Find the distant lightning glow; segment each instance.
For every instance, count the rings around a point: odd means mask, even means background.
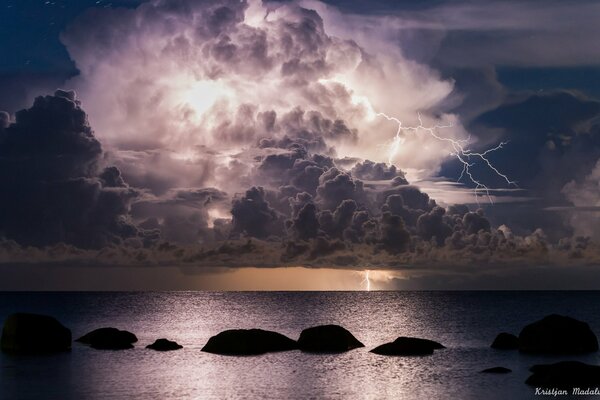
[[[364,278],[361,282],[361,287],[363,283],[366,287],[366,291],[370,291],[371,289],[371,284],[369,276],[370,272],[371,271],[367,270],[363,272],[364,276]]]
[[[424,127],[420,113],[418,114],[419,126],[403,126],[400,120],[380,112],[376,114],[396,123],[398,127],[394,138],[389,146],[389,153],[388,162],[390,165],[404,142],[402,131],[412,131],[416,133],[420,131],[424,131],[437,140],[450,143],[452,150],[450,154],[458,159],[461,163],[463,167],[460,175],[457,181],[461,181],[463,178],[467,177],[469,181],[475,185],[475,197],[478,203],[478,192],[483,190],[491,203],[493,203],[490,193],[490,188],[474,177],[471,168],[476,164],[470,159],[479,159],[484,163],[498,176],[507,182],[507,184],[516,186],[516,182],[509,179],[508,176],[500,172],[491,162],[487,157],[491,153],[503,148],[509,142],[502,142],[496,146],[483,152],[475,152],[468,148],[465,148],[469,141],[468,139],[458,140],[438,135],[437,131],[441,129],[451,128],[453,124],[445,125],[437,125],[430,127]]]

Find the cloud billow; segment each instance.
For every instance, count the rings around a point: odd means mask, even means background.
[[[6,237],[17,240],[20,244],[41,246],[62,242],[85,247],[100,247],[139,235],[137,229],[129,220],[128,214],[131,201],[138,195],[136,190],[126,185],[120,177],[120,172],[114,167],[101,170],[102,150],[74,93],[59,90],[52,96],[37,97],[31,108],[17,112],[15,121],[0,132],[0,184],[4,189],[0,198],[0,231]]]
[[[300,265],[352,268],[398,268],[424,265],[546,261],[557,252],[566,260],[593,250],[585,240],[573,238],[553,247],[541,229],[518,235],[504,225],[495,227],[481,210],[446,203],[411,182],[405,170],[422,170],[434,176],[449,157],[446,145],[422,135],[408,135],[392,166],[388,150],[398,127],[375,115],[380,110],[415,122],[416,115],[427,123],[453,122],[448,136],[458,139],[467,137],[458,117],[444,112],[441,105],[452,91],[452,85],[426,66],[406,60],[400,52],[373,54],[353,40],[332,36],[319,13],[293,4],[278,5],[233,1],[150,1],[133,10],[89,10],[64,32],[63,40],[82,74],[67,83],[80,93],[59,90],[52,96],[38,97],[31,107],[12,116],[0,112],[0,183],[5,189],[0,196],[0,234],[4,239],[0,257],[29,261],[23,246],[35,246],[31,258],[57,261],[99,259],[117,264],[213,267]],[[504,128],[515,135],[529,126],[506,126],[504,115],[516,124],[525,122],[512,116],[550,102],[569,103],[571,94],[565,94],[557,100],[540,96],[523,103],[504,104],[473,121],[484,128]],[[587,181],[565,185],[566,193],[588,192],[596,176],[595,169]],[[598,104],[587,101],[589,113],[573,115],[572,123],[590,119]],[[541,132],[534,139],[536,146],[546,141]]]

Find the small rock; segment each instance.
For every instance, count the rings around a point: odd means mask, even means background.
[[[364,344],[357,340],[349,331],[342,327],[337,325],[322,325],[309,328],[303,330],[298,340],[298,346],[301,351],[319,353],[334,353],[347,351],[364,346]]]
[[[441,349],[446,348],[441,344],[432,340],[410,337],[403,337],[399,337],[393,342],[386,343],[377,347],[370,351],[376,354],[384,355],[407,356],[412,356],[429,355],[433,354],[435,349]]]
[[[512,370],[504,367],[495,367],[491,368],[485,369],[479,372],[483,373],[486,373],[503,374],[512,372]]]
[[[598,343],[596,335],[593,333],[588,324],[566,316],[562,316],[553,314],[546,317],[541,320],[525,326],[519,335],[519,351],[527,353],[566,354],[575,354],[593,352],[598,351]]]
[[[159,351],[166,351],[177,350],[182,348],[184,347],[180,345],[174,341],[171,341],[167,339],[163,338],[159,339],[157,339],[154,343],[146,346],[146,348],[147,348]]]
[[[513,350],[518,349],[519,345],[519,341],[518,337],[509,333],[503,332],[498,334],[491,346],[491,348],[503,350]]]
[[[123,330],[110,327],[106,328],[100,328],[90,332],[76,340],[78,342],[89,345],[93,348],[98,349],[117,350],[134,348],[133,343],[137,342],[137,338],[133,333]]]
[[[4,352],[25,353],[36,353],[65,351],[71,349],[71,331],[54,318],[50,316],[26,313],[16,313],[11,315],[5,320],[0,341],[0,346]]]
[[[552,364],[535,365],[529,369],[533,374],[526,380],[526,384],[538,387],[555,388],[568,388],[579,387],[583,388],[600,385],[600,366],[587,364],[576,361],[564,361]]]
[[[206,345],[202,349],[202,351],[211,353],[227,355],[255,355],[274,352],[298,349],[297,342],[279,333],[260,329],[236,329],[234,330],[226,330],[210,338]]]

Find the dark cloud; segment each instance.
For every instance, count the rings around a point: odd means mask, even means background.
[[[233,200],[231,208],[233,232],[240,233],[259,238],[265,238],[271,235],[276,235],[281,234],[283,225],[281,217],[269,204],[265,198],[265,189],[262,187],[252,187],[241,197]]]
[[[111,243],[119,243],[124,239],[143,235],[131,222],[128,215],[131,202],[139,193],[125,184],[117,168],[100,170],[102,147],[94,136],[86,116],[73,92],[58,90],[54,96],[37,97],[31,108],[16,112],[15,122],[2,131],[0,138],[0,185],[4,188],[0,197],[0,230],[4,236],[22,244],[41,246],[62,242],[84,247],[101,247]]]
[[[385,204],[381,208],[382,212],[389,212],[390,214],[400,216],[407,226],[415,226],[417,220],[419,216],[424,210],[414,210],[409,208],[404,205],[403,197],[398,194],[394,194],[387,197]]]
[[[469,212],[469,207],[463,204],[456,204],[454,205],[450,205],[447,209],[446,211],[448,215],[457,215],[461,217],[462,218],[465,214]]]
[[[294,236],[301,240],[307,240],[316,237],[319,232],[320,224],[317,215],[317,207],[312,203],[306,203],[300,210],[292,221],[290,229],[292,230]]]
[[[298,106],[292,110],[278,117],[274,111],[260,113],[256,116],[259,124],[268,136],[259,139],[259,148],[275,148],[288,149],[301,148],[314,153],[334,154],[335,150],[326,143],[333,142],[347,141],[354,142],[357,138],[357,131],[348,127],[345,121],[338,119],[333,120],[326,117],[318,111],[306,111]]]
[[[283,117],[282,125],[284,130],[296,137],[307,140],[311,139],[316,140],[320,138],[328,140],[355,140],[357,135],[356,130],[351,130],[342,119],[331,120],[325,117],[318,111],[312,111],[306,112],[301,109],[295,109]]]
[[[316,190],[317,194],[316,202],[324,209],[329,210],[334,210],[341,203],[345,200],[350,199],[361,202],[364,196],[362,181],[353,179],[349,174],[341,171],[334,167],[323,173],[319,178],[319,185]]]
[[[352,168],[351,172],[353,176],[359,179],[368,181],[389,180],[396,178],[401,178],[395,182],[397,183],[402,182],[406,184],[408,183],[404,177],[404,173],[396,168],[396,166],[383,163],[376,163],[366,159],[364,162],[359,162]]]
[[[490,232],[490,225],[489,221],[485,218],[483,214],[483,210],[480,209],[475,212],[470,212],[466,213],[463,217],[463,223],[465,230],[467,234],[475,234],[481,231],[486,232]]]
[[[405,252],[409,250],[411,242],[411,237],[409,232],[405,228],[404,220],[400,216],[394,215],[385,211],[382,215],[378,234],[376,238],[376,246],[386,251],[391,254],[395,254]]]
[[[366,234],[368,224],[372,221],[367,211],[358,211],[353,214],[350,226],[343,231],[344,239],[350,242],[354,243],[358,243],[363,241]]]
[[[289,197],[288,201],[289,201],[291,212],[291,216],[293,217],[297,216],[300,210],[307,204],[312,201],[313,197],[308,193],[302,192],[297,194],[293,197]]]
[[[335,234],[340,235],[350,224],[353,218],[354,214],[357,209],[357,205],[354,200],[346,199],[340,203],[340,205],[336,209],[333,214],[334,230]]]
[[[330,240],[326,238],[320,236],[313,240],[310,250],[308,259],[313,260],[327,256],[339,251],[347,249],[345,243],[338,239]]]
[[[264,157],[258,166],[259,178],[276,187],[281,185],[294,187],[297,192],[306,192],[314,196],[319,184],[319,178],[325,171],[333,166],[333,162],[331,158],[320,154],[310,154],[302,144],[294,143],[287,152],[271,154]]]
[[[435,201],[431,200],[427,194],[421,191],[418,187],[411,185],[398,185],[394,182],[392,182],[391,188],[384,189],[379,196],[379,201],[384,204],[390,196],[396,195],[400,196],[402,200],[402,204],[411,209],[427,211],[431,209],[435,205]]]
[[[495,152],[489,157],[497,169],[516,182],[519,187],[527,190],[530,196],[536,198],[535,206],[520,205],[521,212],[516,213],[515,208],[501,205],[486,208],[495,224],[507,224],[520,234],[527,234],[542,226],[554,241],[567,234],[575,226],[569,218],[558,218],[540,210],[547,206],[569,205],[572,199],[564,188],[571,181],[580,182],[590,173],[600,156],[600,126],[597,121],[600,114],[600,104],[597,100],[572,91],[550,91],[534,93],[523,93],[509,97],[502,104],[473,119],[468,128],[484,142],[503,141],[507,142],[502,152]],[[500,177],[478,170],[479,175],[489,186],[506,187],[506,182]],[[441,173],[448,176],[458,176],[462,167],[455,162],[449,162]]]
[[[417,231],[420,237],[426,240],[435,240],[438,245],[443,245],[447,237],[452,234],[452,229],[444,220],[445,209],[441,207],[436,207],[428,213],[425,213],[420,216],[417,221]]]
[[[86,114],[79,106],[72,92],[57,91],[54,96],[37,97],[32,107],[16,112],[15,123],[8,127],[3,134],[0,150],[3,166],[0,170],[1,179],[6,181],[15,180],[38,181],[68,179],[82,177],[91,177],[95,174],[102,151],[100,143],[96,140],[88,123]]]
[[[445,106],[454,113],[458,114],[465,124],[483,113],[495,108],[502,104],[510,91],[499,82],[495,67],[488,65],[477,68],[443,68],[442,72],[447,79],[452,79],[455,83],[453,93],[445,102]]]
[[[589,170],[590,166],[599,156],[600,131],[593,121],[600,113],[600,102],[576,93],[561,91],[528,95],[523,98],[510,99],[498,107],[481,115],[473,121],[470,128],[482,138],[493,134],[500,140],[508,141],[507,150],[504,154],[495,154],[493,160],[496,166],[519,184],[541,192],[556,199],[556,195],[567,181],[582,172],[575,169]],[[579,162],[571,163],[576,157]]]

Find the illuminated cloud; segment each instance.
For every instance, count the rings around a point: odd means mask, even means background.
[[[441,80],[435,71],[405,59],[400,52],[370,53],[370,49],[361,47],[351,38],[341,39],[327,33],[334,27],[326,26],[318,12],[294,4],[264,5],[257,1],[248,3],[236,1],[174,2],[150,1],[133,10],[113,9],[92,9],[75,21],[61,37],[81,73],[68,84],[76,89],[85,104],[98,136],[114,156],[126,176],[137,177],[134,152],[160,151],[165,153],[159,167],[165,181],[170,170],[178,186],[183,186],[181,176],[192,177],[194,165],[177,167],[165,158],[174,158],[180,163],[206,158],[201,145],[221,154],[216,162],[223,173],[228,167],[224,155],[236,154],[264,139],[282,142],[291,137],[312,143],[313,149],[334,146],[337,154],[382,162],[389,161],[385,148],[394,135],[395,126],[375,116],[376,111],[389,113],[415,123],[419,111],[427,122],[444,121],[455,125],[448,135],[459,138],[467,137],[456,116],[437,113],[436,107],[452,92],[452,82]],[[434,175],[448,156],[449,148],[419,135],[408,139],[393,161],[404,168],[418,170],[420,174]],[[219,186],[226,177],[209,170],[205,185]],[[238,160],[250,168],[255,167],[246,160]]]

